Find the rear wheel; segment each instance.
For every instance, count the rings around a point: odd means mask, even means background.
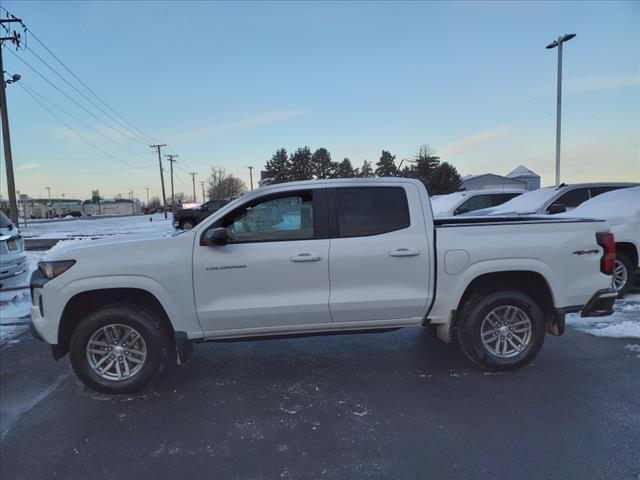
[[[633,274],[633,265],[630,259],[624,253],[616,253],[616,257],[614,265],[614,270],[612,278],[612,286],[618,293],[620,297],[624,296],[631,286]]]
[[[508,370],[518,368],[529,362],[537,355],[544,341],[545,327],[542,311],[530,296],[516,291],[499,291],[478,293],[469,297],[459,311],[456,322],[456,332],[458,343],[465,354],[473,361],[485,369],[494,370]]]
[[[80,324],[73,335],[70,346],[70,357],[72,366],[76,374],[87,386],[101,393],[133,393],[156,379],[167,363],[171,345],[169,333],[160,320],[149,310],[139,305],[110,305],[90,314]]]

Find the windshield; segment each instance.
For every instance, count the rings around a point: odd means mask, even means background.
[[[0,228],[13,228],[13,225],[9,218],[2,212],[0,212]]]
[[[499,206],[470,212],[465,215],[471,216],[494,215],[514,213],[533,213],[543,206],[546,202],[556,195],[558,191],[555,186],[538,189],[524,193]]]

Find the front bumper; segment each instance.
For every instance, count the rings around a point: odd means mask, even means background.
[[[607,316],[613,314],[613,305],[619,294],[612,288],[608,289],[603,289],[596,292],[586,304],[582,311],[581,317],[594,317]]]

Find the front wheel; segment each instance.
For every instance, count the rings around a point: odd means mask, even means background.
[[[166,365],[171,346],[169,334],[164,326],[151,311],[139,305],[111,305],[94,312],[81,322],[72,337],[70,347],[70,360],[75,373],[87,386],[101,393],[131,393],[138,390],[153,381]]]
[[[469,297],[459,311],[456,323],[456,332],[458,343],[465,354],[473,361],[487,370],[508,370],[520,367],[531,361],[538,353],[543,343],[545,335],[545,325],[542,311],[534,300],[528,295],[514,291],[481,292]]]
[[[188,219],[180,222],[180,228],[183,230],[189,230],[195,227],[195,222],[192,220]]]

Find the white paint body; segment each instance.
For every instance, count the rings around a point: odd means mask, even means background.
[[[47,343],[57,344],[59,326],[65,306],[78,293],[102,289],[123,288],[143,289],[155,296],[166,312],[175,330],[185,332],[190,339],[207,339],[420,325],[427,319],[433,324],[448,324],[470,282],[488,272],[529,271],[541,274],[551,289],[556,308],[584,305],[597,290],[609,287],[612,278],[599,272],[602,249],[596,242],[596,233],[610,229],[605,221],[558,220],[503,222],[497,219],[491,224],[449,224],[435,228],[426,188],[416,180],[395,178],[313,181],[269,186],[252,191],[227,205],[193,229],[174,235],[150,235],[81,242],[77,245],[53,250],[44,260],[75,260],[73,267],[35,291],[32,318],[36,329]],[[262,196],[290,190],[368,186],[402,188],[406,191],[411,223],[407,228],[382,234],[352,238],[339,238],[235,244],[213,247],[200,244],[201,235],[218,219],[238,206]],[[601,254],[578,256],[571,253],[579,249],[597,249]],[[307,262],[291,261],[301,254],[308,254],[318,260]],[[44,317],[37,306],[42,294]]]

